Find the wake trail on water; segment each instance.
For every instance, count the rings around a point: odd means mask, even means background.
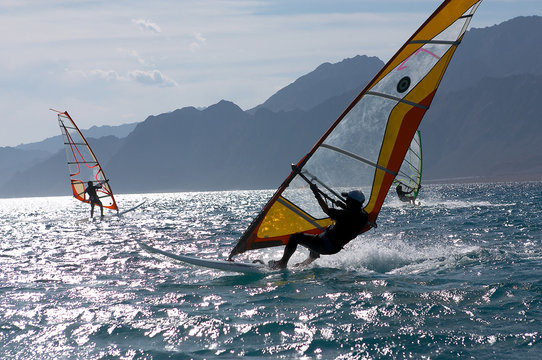
[[[390,200],[386,204],[387,207],[393,209],[399,209],[408,211],[412,211],[435,208],[455,209],[483,207],[507,207],[516,205],[516,203],[493,203],[489,201],[469,201],[452,199],[452,200],[435,197],[425,198],[418,200],[416,206],[409,203],[402,202],[397,199]]]
[[[452,246],[444,244],[436,244],[422,247],[397,239],[393,241],[369,239],[365,240],[358,239],[348,245],[341,253],[331,256],[323,256],[317,261],[317,266],[340,268],[345,270],[368,274],[372,273],[383,274],[415,274],[431,272],[464,266],[479,260],[482,251],[480,247],[463,245],[457,246]]]

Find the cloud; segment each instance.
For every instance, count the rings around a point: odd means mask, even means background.
[[[155,65],[151,63],[145,59],[135,50],[128,49],[124,48],[118,48],[117,50],[120,54],[125,55],[129,57],[134,58],[138,61],[137,62],[148,67],[151,67]]]
[[[116,71],[112,70],[108,70],[94,69],[89,71],[77,70],[65,68],[64,73],[67,77],[64,79],[72,81],[79,81],[82,79],[86,80],[95,79],[110,81],[118,81],[122,80],[122,76],[119,75]]]
[[[94,79],[103,80],[110,82],[123,82],[134,81],[144,85],[164,87],[178,87],[177,82],[165,76],[158,70],[151,70],[147,71],[143,70],[134,70],[129,72],[124,76],[113,70],[107,70],[95,69],[88,71],[65,69],[65,74],[68,75],[68,80],[77,81],[81,79],[88,80]]]
[[[193,33],[195,40],[189,46],[190,50],[192,51],[196,51],[202,46],[205,44],[206,40],[201,33]]]
[[[110,81],[120,80],[121,78],[117,72],[112,70],[104,70],[94,69],[96,70],[91,70],[89,73],[89,77],[92,77]]]
[[[160,27],[155,23],[151,22],[150,20],[138,19],[132,19],[132,23],[138,26],[141,30],[146,31],[150,31],[156,33],[161,33],[162,31]]]
[[[141,70],[135,70],[129,73],[129,77],[133,80],[146,85],[157,85],[161,87],[175,87],[179,85],[175,81],[168,78],[162,75],[162,73],[158,70],[143,71]]]

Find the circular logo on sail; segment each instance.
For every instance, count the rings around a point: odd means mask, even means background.
[[[409,77],[407,76],[406,76],[401,79],[400,80],[397,85],[397,90],[399,93],[403,93],[404,92],[409,88],[411,81]]]

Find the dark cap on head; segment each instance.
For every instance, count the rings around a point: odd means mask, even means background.
[[[354,191],[347,192],[343,192],[342,195],[355,201],[361,204],[362,205],[365,201],[365,197],[363,193],[361,191],[357,190],[352,190]]]

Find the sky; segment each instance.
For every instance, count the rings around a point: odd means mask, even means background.
[[[259,105],[276,92],[325,62],[335,63],[358,55],[376,56],[386,62],[440,4],[440,0],[116,0],[0,0],[0,100],[1,118],[0,146],[11,146],[38,141],[60,134],[55,114],[49,108],[69,112],[80,128],[85,129],[95,125],[116,125],[143,121],[149,116],[173,111],[186,106],[205,107],[224,99],[235,103],[245,110]],[[481,28],[497,24],[517,16],[542,15],[541,0],[484,0],[471,23],[471,27]]]

